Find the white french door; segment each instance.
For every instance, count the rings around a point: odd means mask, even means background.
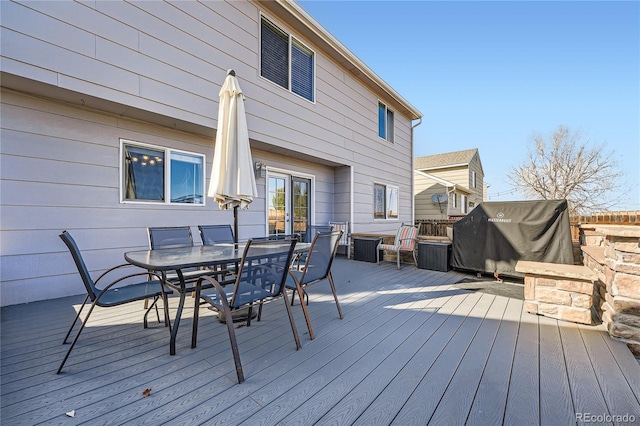
[[[295,233],[304,233],[311,222],[311,185],[312,179],[305,177],[295,176],[290,174],[275,172],[269,172],[267,179],[267,232],[268,236]]]

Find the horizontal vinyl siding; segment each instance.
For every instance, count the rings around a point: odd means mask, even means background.
[[[483,192],[484,178],[481,165],[479,160],[477,156],[469,163],[469,189],[474,193],[470,197],[470,201],[475,203],[476,206],[483,201]],[[471,171],[476,171],[476,186],[474,189],[472,185],[471,175]]]
[[[414,174],[415,212],[415,220],[438,219],[447,219],[447,202],[442,203],[442,213],[440,210],[440,206],[431,200],[432,195],[437,194],[447,194],[447,188],[440,183],[434,180],[420,174]]]
[[[262,151],[254,153],[269,166],[312,174],[316,177],[316,223],[349,219],[352,232],[396,233],[398,223],[412,220],[412,161],[411,120],[395,111],[395,144],[378,138],[377,108],[384,95],[373,93],[343,67],[278,19],[277,23],[315,51],[315,102],[310,102],[259,77],[259,8],[251,1],[211,2],[32,2],[24,4],[0,1],[1,14],[1,70],[45,85],[33,85],[36,96],[22,96],[10,91],[3,92],[2,149],[2,304],[28,301],[31,293],[41,298],[79,293],[78,281],[64,247],[56,236],[63,228],[88,233],[79,243],[82,249],[109,234],[97,252],[106,255],[105,262],[91,268],[98,271],[102,265],[121,263],[124,250],[147,245],[145,226],[232,222],[232,212],[222,212],[208,199],[205,207],[119,204],[118,180],[119,138],[206,154],[206,174],[210,174],[220,89],[228,68],[235,69],[245,96],[250,139],[288,152],[284,157]],[[399,220],[373,221],[373,182],[399,186]],[[264,234],[264,179],[258,179],[259,199],[246,211],[241,212],[240,238]],[[167,121],[188,123],[201,134],[181,132],[153,124]],[[61,255],[51,271],[39,267],[41,255]],[[52,274],[57,277],[70,275],[73,280],[60,279],[54,288],[47,288],[40,278]],[[297,153],[332,162],[335,168],[297,159]],[[143,112],[149,123],[124,118],[132,110]],[[15,269],[21,264],[34,266],[30,278]],[[65,100],[71,104],[42,100],[40,93]],[[38,286],[36,290],[18,291],[21,283]],[[32,241],[37,234],[45,243]],[[119,114],[100,113],[102,108]]]
[[[195,243],[199,243],[197,224],[233,223],[233,211],[220,211],[212,199],[206,199],[207,206],[140,204],[120,204],[119,199],[119,138],[206,154],[207,184],[211,171],[213,141],[207,138],[129,120],[120,119],[10,92],[2,91],[2,152],[0,159],[2,190],[0,194],[0,215],[3,224],[0,237],[1,305],[12,304],[81,293],[83,288],[68,251],[57,235],[64,230],[70,231],[76,240],[93,275],[124,261],[124,251],[144,248],[148,245],[146,227],[191,225]],[[313,175],[315,179],[316,223],[325,223],[333,219],[334,168],[284,157],[255,150],[253,158],[296,174]],[[239,212],[240,239],[264,235],[265,211],[265,179],[257,179],[259,195],[249,208]]]

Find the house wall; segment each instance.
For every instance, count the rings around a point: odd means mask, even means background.
[[[477,155],[470,161],[468,170],[469,174],[467,188],[473,193],[469,195],[469,201],[475,203],[475,207],[480,203],[485,200],[484,187],[484,176],[482,167],[478,156]],[[472,184],[472,179],[471,174],[472,170],[476,172],[476,187],[474,188]]]
[[[447,219],[447,202],[443,202],[441,206],[433,202],[431,198],[433,194],[447,194],[447,188],[440,183],[421,174],[417,173],[414,176],[415,210],[415,220],[443,219]]]
[[[2,91],[2,154],[0,161],[2,188],[0,195],[1,236],[0,240],[1,300],[3,305],[77,294],[84,289],[68,251],[57,235],[67,229],[75,238],[93,275],[124,261],[124,251],[147,248],[148,244],[146,227],[191,225],[195,243],[199,244],[197,224],[233,223],[233,211],[221,211],[213,200],[207,198],[205,206],[119,203],[119,139],[123,138],[205,154],[209,177],[213,153],[213,142],[209,138],[132,120],[119,118],[9,91]],[[333,216],[334,169],[330,167],[256,150],[253,157],[290,171],[313,176],[315,184],[316,219],[326,222]],[[239,239],[265,235],[266,179],[257,179],[258,196],[248,209],[239,212]]]
[[[65,229],[72,231],[92,271],[96,272],[123,261],[122,252],[146,246],[146,226],[232,222],[232,212],[220,212],[210,200],[205,207],[119,204],[118,186],[119,138],[206,154],[209,179],[218,109],[218,92],[229,67],[235,70],[246,96],[247,119],[254,158],[272,167],[314,175],[316,188],[315,223],[350,219],[353,232],[394,233],[399,223],[412,221],[412,143],[410,118],[395,110],[395,144],[377,138],[377,100],[393,104],[383,93],[375,93],[346,69],[275,16],[266,14],[316,51],[316,94],[314,104],[258,76],[260,6],[252,1],[180,2],[32,2],[24,4],[2,1],[1,7],[2,136],[0,177],[2,185],[0,204],[2,218],[0,304],[5,305],[82,293],[82,288],[69,256],[56,234]],[[399,220],[373,220],[373,182],[399,186]],[[258,179],[259,199],[241,217],[240,239],[265,234],[265,179]]]

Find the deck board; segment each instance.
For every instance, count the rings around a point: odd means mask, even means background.
[[[309,310],[316,337],[311,342],[298,301],[292,309],[303,347],[297,352],[282,300],[266,304],[262,321],[236,329],[246,382],[238,386],[225,326],[209,310],[201,310],[197,348],[190,349],[193,299],[187,301],[178,335],[176,356],[168,355],[168,330],[153,317],[147,330],[142,327],[143,306],[136,304],[96,310],[60,376],[54,373],[68,347],[61,342],[83,298],[71,297],[2,308],[0,344],[0,423],[16,425],[88,423],[97,424],[263,424],[267,425],[314,424],[576,424],[576,413],[619,415],[640,413],[640,366],[623,343],[610,338],[602,327],[579,326],[525,313],[521,300],[463,290],[450,286],[468,275],[454,270],[447,273],[417,269],[405,264],[399,272],[391,262],[374,264],[338,258],[334,265],[334,277],[345,318],[340,321],[328,284],[311,285]],[[175,315],[177,296],[170,297],[170,314]],[[75,409],[76,419],[67,418],[64,413]],[[144,398],[141,392],[151,387],[151,396]]]
[[[448,422],[452,424],[464,424],[467,418],[482,377],[482,373],[485,367],[498,332],[499,326],[509,299],[505,297],[495,296],[491,305],[478,330],[450,382],[430,420],[433,424],[443,424]]]

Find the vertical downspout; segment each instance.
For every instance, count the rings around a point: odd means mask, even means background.
[[[415,203],[414,188],[415,182],[414,169],[415,171],[414,162],[414,129],[422,124],[422,117],[420,117],[418,123],[412,125],[411,130],[411,182],[410,186],[411,212],[411,224],[415,224]]]
[[[450,208],[451,204],[451,194],[454,194],[455,196],[456,188],[456,184],[454,184],[452,190],[450,191],[448,191],[447,206],[447,219],[449,219],[451,210]]]

